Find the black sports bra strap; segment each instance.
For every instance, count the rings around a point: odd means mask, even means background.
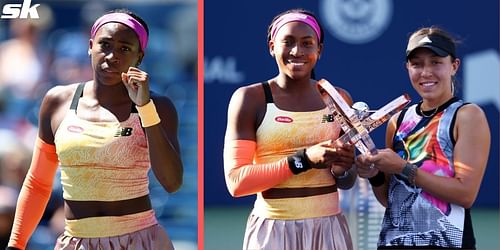
[[[70,110],[76,110],[78,105],[79,99],[79,98],[83,96],[83,91],[85,84],[85,82],[83,82],[78,85],[78,86],[73,97],[72,104],[71,102]]]
[[[458,114],[459,109],[465,105],[470,104],[470,102],[464,102],[456,109],[454,114],[453,115],[449,128],[449,138],[451,139],[452,145],[455,145],[456,142],[453,133],[456,120],[457,112]]]
[[[273,100],[271,89],[268,81],[264,81],[266,82],[262,82],[262,85],[264,90],[266,103],[271,103],[275,102]]]
[[[138,113],[138,111],[135,104],[133,102],[131,108],[131,113]]]

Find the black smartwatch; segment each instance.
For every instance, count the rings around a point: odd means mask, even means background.
[[[401,173],[400,174],[409,184],[414,186],[415,184],[416,173],[418,168],[417,166],[408,162],[407,162],[404,167]]]

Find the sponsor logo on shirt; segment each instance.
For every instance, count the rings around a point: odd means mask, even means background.
[[[320,123],[334,122],[334,118],[333,114],[329,114],[327,115],[323,115],[322,122]]]
[[[132,133],[133,128],[129,127],[124,127],[122,128],[118,128],[114,136],[115,137],[126,136],[130,136]]]
[[[76,125],[71,125],[67,127],[67,130],[70,132],[74,133],[78,133],[78,134],[83,132],[85,130],[81,127]]]
[[[294,164],[296,168],[301,169],[303,168],[303,163],[302,165],[301,158],[299,157],[293,156],[294,162]]]
[[[276,122],[285,123],[292,123],[293,121],[293,119],[289,117],[285,116],[277,116],[276,118],[275,116],[275,120]]]

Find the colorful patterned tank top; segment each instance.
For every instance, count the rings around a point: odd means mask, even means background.
[[[393,175],[389,185],[388,204],[384,217],[378,246],[433,246],[458,248],[463,247],[464,237],[470,239],[472,232],[470,224],[470,211],[462,207],[439,199],[417,187],[411,185],[398,175]],[[453,152],[454,144],[453,133],[454,121],[458,108],[463,105],[463,101],[453,98],[438,108],[436,114],[429,117],[422,116],[419,112],[419,103],[409,107],[407,111],[401,113],[398,123],[398,127],[393,140],[393,148],[402,158],[418,166],[420,170],[436,175],[452,178],[455,174],[453,163]]]

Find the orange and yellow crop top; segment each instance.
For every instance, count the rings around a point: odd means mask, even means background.
[[[333,120],[328,108],[307,112],[293,112],[279,109],[273,102],[269,86],[263,83],[266,94],[267,107],[263,121],[257,129],[256,134],[257,149],[254,159],[255,163],[267,163],[277,161],[295,153],[296,151],[330,139],[337,139],[341,130],[339,124]],[[266,199],[259,192],[255,203],[253,213],[263,217],[277,219],[299,219],[332,215],[340,212],[337,191],[325,194],[299,198]],[[335,180],[331,173],[329,168],[324,169],[311,169],[298,175],[294,175],[281,184],[274,187],[278,188],[327,187],[335,184]]]
[[[61,179],[64,199],[78,201],[113,201],[131,199],[149,194],[147,173],[150,167],[149,156],[146,137],[142,127],[137,113],[131,113],[128,119],[122,122],[92,122],[79,118],[77,114],[78,99],[82,95],[83,85],[78,89],[71,105],[70,110],[60,125],[55,135],[55,142],[61,168]]]

